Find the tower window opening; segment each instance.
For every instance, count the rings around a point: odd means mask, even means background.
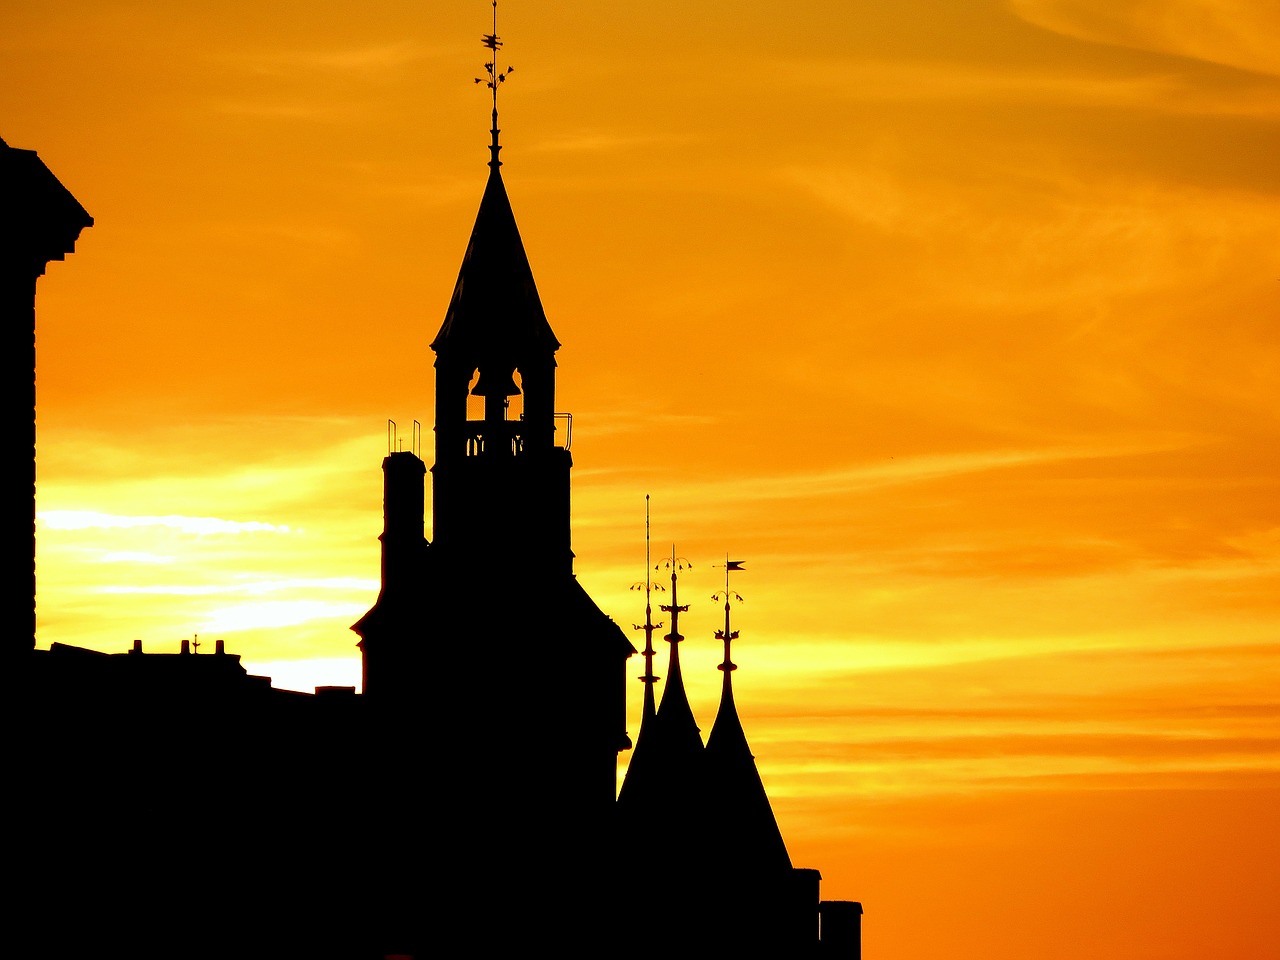
[[[479,420],[483,419],[484,413],[484,398],[472,392],[478,384],[480,377],[478,369],[473,372],[467,388],[467,404],[466,417],[468,421]]]
[[[518,392],[507,398],[507,420],[523,420],[524,409],[523,404],[524,399],[522,377],[518,369],[512,373],[512,380]]]

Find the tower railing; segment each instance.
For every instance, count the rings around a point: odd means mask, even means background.
[[[552,414],[555,422],[563,421],[565,426],[565,439],[563,444],[556,444],[562,446],[564,450],[569,450],[571,446],[572,434],[572,414],[567,412],[560,412]]]
[[[471,457],[502,452],[512,455],[520,455],[524,450],[524,438],[526,423],[523,416],[517,420],[481,420],[470,419],[465,421],[463,434],[466,446],[466,456]],[[553,413],[554,430],[557,435],[563,430],[563,439],[554,435],[553,446],[568,451],[572,441],[572,413]]]

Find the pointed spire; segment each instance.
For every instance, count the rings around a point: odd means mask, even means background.
[[[669,666],[660,702],[649,724],[643,722],[619,797],[625,816],[649,814],[660,808],[666,818],[667,844],[682,846],[672,838],[684,836],[691,826],[678,811],[688,803],[699,804],[701,796],[701,763],[704,746],[683,683],[679,657],[679,644],[683,639],[678,630],[679,614],[690,608],[678,602],[678,574],[691,566],[685,558],[677,556],[673,545],[671,558],[653,567],[658,571],[665,566],[670,572],[671,603],[661,605],[660,609],[672,615],[670,632],[664,637],[671,645]],[[652,684],[646,684],[647,691],[652,691]]]
[[[713,594],[712,600],[724,600],[724,628],[715,632],[715,637],[724,643],[724,660],[717,668],[723,672],[721,702],[707,743],[710,749],[713,737],[716,741],[718,750],[728,748],[737,754],[752,759],[734,702],[732,683],[732,672],[738,668],[731,660],[731,642],[739,636],[738,632],[731,629],[731,602],[743,602],[741,595],[731,590],[729,584],[731,572],[744,570],[743,561],[730,561],[726,554],[724,590]]]
[[[485,67],[486,77],[476,77],[473,82],[485,84],[492,92],[492,115],[490,172],[446,317],[430,347],[440,356],[444,351],[464,365],[479,366],[481,360],[488,359],[496,374],[504,374],[532,359],[547,360],[560,346],[547,320],[499,168],[497,90],[514,68],[498,71],[496,54],[503,44],[496,31],[496,0],[494,0],[494,33],[482,36],[482,44],[493,53]],[[509,376],[498,376],[495,389],[511,392]]]
[[[791,863],[737,712],[732,689],[732,672],[737,669],[731,658],[731,642],[740,635],[731,626],[731,607],[734,602],[741,603],[743,597],[729,588],[729,573],[744,570],[743,561],[731,561],[726,554],[724,590],[713,595],[713,599],[724,600],[724,627],[714,635],[724,643],[724,660],[718,667],[724,672],[721,701],[706,747],[709,798],[717,817],[715,848],[720,867],[728,876],[744,876],[755,873],[789,870]]]
[[[692,731],[696,735],[698,731],[683,683],[679,657],[679,644],[685,639],[678,631],[679,613],[688,611],[689,604],[680,605],[678,601],[678,573],[692,566],[686,558],[676,556],[674,543],[671,558],[663,563],[670,571],[670,583],[671,603],[660,606],[661,611],[671,613],[671,630],[664,638],[671,644],[667,679],[657,713],[662,717],[664,726],[672,730]],[[702,741],[698,737],[699,747]]]

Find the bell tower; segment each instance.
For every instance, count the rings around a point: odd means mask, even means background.
[[[493,32],[481,40],[491,54],[484,78],[475,78],[490,90],[492,99],[489,177],[444,322],[431,346],[436,355],[436,441],[433,495],[436,546],[466,563],[530,563],[543,571],[572,574],[569,526],[569,488],[568,415],[564,415],[565,434],[557,444],[555,402],[555,353],[560,346],[546,318],[501,174],[497,95],[513,68],[499,69],[495,0]],[[471,395],[482,400],[481,416],[473,419],[469,413]],[[512,397],[519,397],[520,414],[511,416]]]
[[[572,572],[569,527],[569,484],[568,417],[555,415],[556,352],[560,345],[546,318],[501,175],[495,113],[489,177],[444,322],[431,346],[436,354],[435,464],[433,471],[434,545],[466,562],[528,562],[566,575]],[[513,397],[519,405],[519,414],[512,415]],[[468,412],[480,405],[480,417]],[[567,427],[558,436],[557,422]]]
[[[385,459],[382,591],[375,605],[353,628],[361,636],[370,736],[370,765],[382,814],[370,821],[371,841],[403,870],[384,882],[384,895],[410,927],[424,904],[477,930],[492,927],[483,898],[495,883],[520,894],[502,908],[508,921],[486,936],[562,942],[566,929],[589,936],[583,917],[604,917],[608,840],[612,836],[618,752],[626,748],[625,663],[635,650],[618,627],[597,607],[574,576],[570,532],[569,418],[554,411],[557,339],[548,322],[502,178],[496,92],[511,70],[498,71],[496,25],[483,42],[492,54],[483,81],[493,93],[489,170],[481,202],[443,322],[430,345],[435,354],[434,462],[431,474],[432,540],[424,538],[426,464],[415,451],[392,451]],[[426,879],[434,868],[451,872],[443,893],[425,891]],[[567,890],[547,880],[568,875],[592,879]],[[431,783],[429,804],[409,785]]]

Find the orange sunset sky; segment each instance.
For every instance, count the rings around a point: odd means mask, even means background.
[[[625,628],[643,620],[644,494],[652,494],[655,555],[676,548],[695,565],[682,582],[685,677],[704,732],[718,699],[717,560],[741,557],[737,703],[795,863],[822,869],[824,896],[864,901],[866,955],[877,960],[1190,960],[1280,958],[1280,5],[1258,0],[835,0],[610,3],[502,0],[504,176],[560,352],[557,408],[574,413],[574,544],[580,581]],[[353,623],[376,598],[386,422],[432,424],[432,338],[442,321],[487,173],[489,106],[480,76],[492,9],[484,0],[1,2],[0,137],[42,158],[96,219],[65,263],[52,263],[38,293],[38,643],[174,652],[182,638],[216,639],[284,687],[359,682]],[[534,670],[555,652],[531,641],[515,652]],[[638,728],[640,683],[631,684],[630,731]],[[656,897],[635,890],[636,921]]]

